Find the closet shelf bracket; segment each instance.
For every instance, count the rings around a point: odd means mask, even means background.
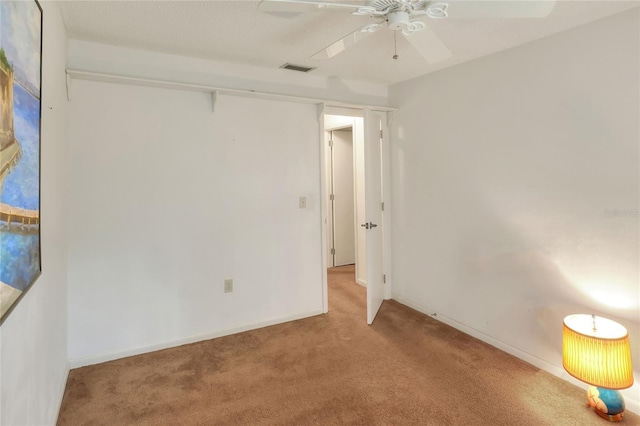
[[[65,72],[66,80],[66,91],[67,99],[68,103],[70,101],[70,97],[71,83],[72,82],[71,75],[67,72]]]
[[[211,92],[212,102],[212,112],[215,113],[215,109],[218,98],[218,91],[216,90]]]

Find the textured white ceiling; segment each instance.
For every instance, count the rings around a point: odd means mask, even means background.
[[[90,1],[59,1],[60,7],[70,38],[187,56],[276,68],[286,62],[315,67],[314,74],[380,83],[391,84],[516,46],[638,6],[638,0],[626,1],[601,1],[559,0],[550,17],[534,19],[427,20],[427,23],[454,54],[448,61],[429,65],[401,36],[397,38],[399,59],[394,60],[394,33],[385,27],[334,58],[324,61],[309,59],[314,53],[372,20],[347,13],[325,12],[308,12],[293,18],[284,18],[258,12],[257,1],[237,0],[231,1]]]

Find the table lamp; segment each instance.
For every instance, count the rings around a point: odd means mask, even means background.
[[[625,407],[624,400],[618,389],[630,388],[634,382],[629,339],[627,329],[617,322],[595,315],[576,314],[565,317],[563,324],[563,366],[568,373],[582,382],[592,385],[587,392],[588,404],[602,417],[613,422],[622,420]]]

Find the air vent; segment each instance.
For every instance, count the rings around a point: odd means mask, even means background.
[[[297,71],[301,72],[305,72],[305,73],[315,69],[315,67],[309,67],[298,65],[286,63],[282,65],[281,64],[280,68]]]

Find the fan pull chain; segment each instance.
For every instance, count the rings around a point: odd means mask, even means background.
[[[398,59],[397,48],[397,31],[394,31],[394,52],[393,59],[396,60]]]

